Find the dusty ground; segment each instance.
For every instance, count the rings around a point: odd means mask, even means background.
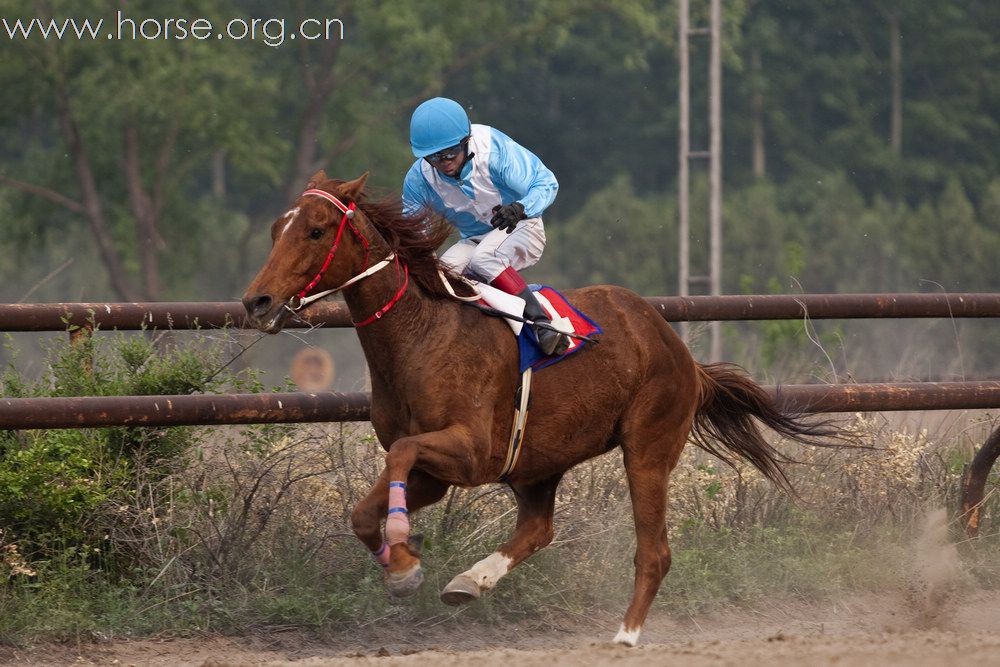
[[[1000,591],[953,595],[946,599],[916,601],[913,594],[861,596],[836,602],[809,603],[774,600],[743,608],[698,617],[652,614],[639,647],[632,649],[608,644],[619,622],[611,616],[581,618],[564,615],[531,624],[507,625],[462,624],[459,617],[412,627],[363,626],[323,641],[287,631],[240,638],[211,637],[65,646],[47,646],[26,650],[0,649],[0,660],[13,665],[138,665],[162,666],[299,665],[314,667],[326,665],[505,665],[672,665],[951,665],[959,661],[966,664],[1000,665]]]
[[[835,665],[842,667],[881,665],[941,665],[968,664],[1000,666],[1000,590],[975,591],[961,573],[956,547],[948,540],[946,513],[941,509],[930,513],[915,545],[915,561],[909,565],[906,588],[898,593],[863,594],[826,602],[774,599],[759,601],[752,606],[697,616],[669,614],[655,609],[646,623],[639,648],[629,648],[609,643],[620,624],[620,616],[604,613],[576,615],[563,611],[532,622],[488,624],[468,621],[462,609],[442,608],[442,615],[404,626],[378,621],[329,633],[323,638],[277,629],[242,637],[207,636],[191,638],[41,646],[28,649],[0,648],[0,663],[19,666],[106,665],[221,667],[243,665],[289,666],[363,665],[392,666],[512,666],[665,665],[695,667],[706,665],[772,666],[795,665]]]

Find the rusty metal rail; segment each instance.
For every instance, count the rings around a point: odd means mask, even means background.
[[[36,398],[0,399],[0,429],[44,429],[122,426],[149,427],[267,423],[289,423],[367,421],[370,417],[370,395],[366,393],[286,393],[263,394]],[[977,382],[827,385],[790,385],[765,387],[784,411],[804,413],[1000,408],[1000,381]],[[971,538],[978,534],[986,483],[993,464],[1000,455],[1000,432],[999,428],[978,452],[963,476],[961,506],[966,532]]]
[[[1000,293],[935,294],[899,293],[895,294],[815,294],[793,295],[741,295],[677,297],[647,297],[648,301],[669,321],[756,320],[799,319],[807,316],[812,319],[922,318],[977,318],[1000,317]]]
[[[963,382],[875,383],[832,385],[781,385],[774,387],[765,387],[776,399],[782,410],[790,412],[808,413],[860,412],[966,409],[983,409],[1000,408],[1000,381],[970,381]]]
[[[38,429],[125,426],[159,426],[358,421],[370,419],[370,395],[366,393],[309,393],[287,392],[283,393],[255,394],[38,398],[0,398],[0,429]],[[830,385],[791,385],[764,387],[785,411],[804,413],[1000,408],[1000,381]]]
[[[356,421],[367,421],[370,416],[370,395],[366,393],[307,393],[287,392],[260,394],[179,395],[84,397],[0,398],[0,429],[39,429],[123,426],[165,426]]]
[[[808,316],[813,319],[915,318],[981,318],[1000,317],[1000,294],[982,293],[947,294],[902,294],[730,295],[726,296],[648,297],[647,301],[668,321],[755,320],[798,319]],[[163,302],[159,303],[90,303],[0,304],[0,331],[65,331],[68,325],[84,327],[95,325],[104,329],[135,330],[145,328],[168,329],[247,327],[244,309],[239,302]],[[346,306],[339,302],[315,303],[304,315],[310,324],[337,327],[350,327],[350,319]],[[303,327],[307,324],[289,325]]]
[[[240,302],[162,302],[158,303],[62,303],[40,304],[0,304],[0,331],[65,331],[68,326],[87,327],[95,326],[104,329],[134,330],[145,329],[206,329],[228,327],[247,328],[246,313]],[[340,327],[350,326],[350,318],[345,304],[330,302],[315,305],[310,309],[315,323]]]

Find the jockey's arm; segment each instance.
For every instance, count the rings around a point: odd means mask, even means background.
[[[517,193],[517,200],[525,207],[525,214],[528,218],[539,217],[554,201],[558,190],[558,183],[553,172],[546,167],[537,156],[501,132],[493,128],[493,149],[490,156],[490,173],[495,183],[503,189]]]
[[[404,179],[402,194],[402,200],[404,213],[408,215],[415,215],[428,208],[432,194],[429,187],[424,179],[420,174],[419,169],[415,166],[408,171]]]

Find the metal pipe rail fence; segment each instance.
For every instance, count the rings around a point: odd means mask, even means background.
[[[370,419],[370,394],[361,392],[286,392],[282,393],[247,394],[21,398],[0,398],[0,429],[40,429],[124,426],[163,426],[366,421]],[[763,387],[784,411],[796,413],[822,413],[956,409],[984,409],[1000,406],[1000,381],[902,383],[898,384],[792,385],[767,386]]]
[[[933,318],[1000,318],[1000,293],[931,294],[898,294],[834,294],[656,297],[646,299],[666,320],[674,322],[689,321],[802,319]],[[90,303],[0,304],[0,331],[65,331],[69,326],[82,327],[116,328],[121,330],[218,328],[226,326],[248,328],[244,307],[238,302],[164,302],[160,303]],[[338,302],[321,302],[311,306],[302,316],[308,323],[288,323],[290,327],[324,326],[351,327],[346,305]]]
[[[370,408],[369,395],[326,392],[195,396],[149,396],[0,399],[0,429],[65,428],[113,426],[156,426],[345,421],[367,421]],[[650,297],[646,299],[667,321],[905,318],[1000,318],[1000,293],[965,293],[961,294],[837,294]],[[237,302],[173,302],[169,303],[98,303],[0,304],[0,331],[67,331],[71,336],[103,328],[122,330],[248,328],[244,308]],[[1000,381],[886,384],[796,385],[766,387],[783,409],[800,413],[1000,408]],[[965,469],[962,486],[962,509],[968,535],[977,535],[986,481],[994,463],[1000,456],[1000,429],[996,430]],[[351,327],[345,304],[329,302],[312,305],[299,326]]]

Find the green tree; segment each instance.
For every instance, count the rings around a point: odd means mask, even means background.
[[[591,284],[614,284],[626,286],[642,294],[659,295],[676,283],[676,261],[672,250],[676,236],[676,218],[674,204],[661,198],[641,198],[636,196],[628,176],[620,175],[603,189],[593,194],[577,214],[546,230],[549,238],[547,255],[561,268],[561,284],[576,286]]]
[[[256,134],[254,123],[262,120],[259,110],[251,113],[252,101],[274,84],[253,78],[249,50],[233,42],[116,40],[32,39],[4,42],[5,74],[25,96],[11,99],[13,125],[7,135],[4,171],[0,183],[25,195],[18,210],[28,226],[53,225],[55,234],[71,233],[79,220],[85,222],[105,269],[110,288],[118,298],[129,301],[156,300],[164,295],[160,253],[172,243],[195,237],[201,220],[190,215],[190,187],[216,152],[225,151],[252,174],[274,148],[265,134],[251,146],[245,138]],[[106,3],[59,3],[50,11],[41,3],[11,2],[5,15],[26,20],[107,19]],[[188,2],[185,8],[195,15],[224,21],[216,2]],[[129,12],[136,16],[159,16],[156,3],[130,3]],[[30,139],[19,144],[10,139],[23,134]]]
[[[94,244],[112,294],[123,300],[154,300],[191,289],[198,280],[201,293],[232,293],[248,278],[251,257],[266,240],[263,222],[298,193],[313,170],[330,166],[332,174],[350,176],[373,168],[373,183],[395,193],[411,157],[406,148],[406,118],[420,99],[443,92],[457,77],[544,50],[546,44],[602,14],[606,5],[595,0],[553,1],[485,6],[450,0],[434,3],[398,3],[374,1],[344,3],[336,10],[345,27],[344,38],[295,42],[276,49],[264,43],[232,40],[6,40],[0,78],[9,90],[22,92],[2,111],[4,160],[0,176],[7,200],[24,223],[7,237],[40,246],[48,239],[70,235],[79,243]],[[103,2],[43,4],[26,0],[9,0],[3,14],[10,18],[108,18],[112,7]],[[273,4],[250,0],[218,2],[191,0],[176,10],[178,16],[204,17],[221,27],[231,18],[282,14]],[[128,4],[128,16],[161,18],[162,6],[147,1]],[[300,7],[283,15],[289,26],[311,15]],[[87,224],[88,235],[74,233],[80,220]],[[168,281],[162,277],[164,265],[176,268]]]

